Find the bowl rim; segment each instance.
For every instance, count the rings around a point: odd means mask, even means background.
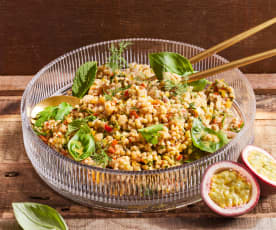
[[[81,51],[86,50],[93,47],[111,44],[120,42],[125,41],[131,41],[135,42],[140,41],[153,42],[168,43],[176,45],[183,45],[187,47],[194,48],[201,52],[206,49],[194,45],[183,42],[163,39],[153,38],[122,38],[124,39],[119,39],[104,41],[87,45],[70,51],[56,58],[40,69],[34,76],[28,84],[22,96],[20,108],[21,113],[22,125],[22,129],[24,129],[25,124],[27,129],[31,130],[32,134],[37,139],[40,146],[46,150],[60,159],[81,167],[98,172],[120,175],[121,174],[134,176],[137,175],[151,175],[165,173],[179,170],[192,167],[204,163],[206,160],[211,161],[224,150],[230,148],[245,132],[245,130],[249,128],[249,124],[255,119],[256,107],[256,102],[255,102],[252,120],[245,123],[244,127],[242,129],[231,141],[221,148],[215,152],[205,156],[197,160],[177,166],[170,167],[165,169],[143,170],[139,171],[117,170],[106,168],[102,168],[95,166],[87,165],[76,161],[61,154],[42,141],[35,133],[32,128],[30,122],[24,109],[25,104],[28,93],[32,86],[46,70],[50,68],[60,61]],[[246,77],[243,78],[245,82],[255,99],[255,95],[250,83]],[[216,54],[212,55],[219,60],[228,64],[228,60]],[[237,71],[240,75],[244,74],[237,68],[231,70]]]

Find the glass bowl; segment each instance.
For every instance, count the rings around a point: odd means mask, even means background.
[[[71,87],[76,69],[82,64],[88,61],[97,61],[99,65],[106,63],[109,56],[109,49],[112,44],[117,44],[124,40],[115,40],[89,45],[70,52],[54,60],[39,71],[27,86],[22,98],[21,105],[22,126],[25,149],[32,164],[39,176],[54,190],[66,197],[84,205],[93,207],[130,212],[156,211],[174,209],[200,201],[200,182],[205,169],[210,165],[223,160],[237,160],[242,149],[253,140],[253,124],[255,116],[256,105],[254,93],[246,77],[237,69],[232,70],[212,76],[208,80],[223,79],[234,88],[236,94],[235,109],[238,115],[242,117],[245,123],[244,127],[231,142],[216,152],[193,162],[172,168],[148,171],[126,171],[100,168],[82,164],[65,157],[41,141],[31,128],[30,119],[30,114],[34,106],[40,101],[50,96],[63,94]],[[123,39],[127,41],[131,41],[132,45],[128,47],[124,55],[126,62],[149,63],[148,57],[149,53],[165,51],[177,52],[189,58],[202,51],[202,48],[180,42],[156,39],[135,39]],[[199,62],[194,65],[195,70],[204,70],[229,62],[216,54]]]

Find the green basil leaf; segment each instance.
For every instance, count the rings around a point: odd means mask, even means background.
[[[56,116],[55,115],[55,120],[63,120],[65,116],[69,114],[72,111],[73,107],[69,104],[65,102],[61,102],[63,103],[59,104]]]
[[[211,82],[206,79],[202,79],[188,83],[189,86],[193,86],[193,91],[198,92],[198,91],[202,91],[207,85],[211,83]]]
[[[57,107],[49,106],[50,107],[46,107],[43,111],[39,112],[37,116],[37,120],[36,120],[34,125],[38,127],[42,127],[45,121],[47,121],[51,119],[54,119],[57,113]]]
[[[89,121],[93,121],[97,118],[96,117],[92,115],[90,116],[89,116],[83,119],[77,119],[72,121],[72,122],[68,124],[68,127],[66,135],[67,136],[77,131],[81,128],[85,129],[89,134],[90,130],[90,129],[87,123]]]
[[[70,140],[68,143],[68,149],[70,154],[73,158],[73,159],[77,161],[81,161],[84,160],[92,155],[95,151],[95,144],[94,139],[90,131],[89,127],[88,126],[89,132],[86,127],[81,127],[76,133]]]
[[[163,80],[163,73],[166,72],[174,73],[182,76],[185,75],[190,74],[194,72],[193,68],[189,60],[179,54],[171,52],[161,52],[159,53],[155,53],[149,54],[149,57],[150,65],[159,80]]]
[[[212,153],[216,151],[222,147],[229,142],[228,138],[227,137],[221,130],[217,132],[209,128],[205,127],[199,119],[194,119],[191,131],[192,141],[194,146],[203,151]],[[203,140],[204,136],[210,134],[216,136],[219,140],[219,142],[216,142]]]
[[[54,209],[46,205],[35,203],[12,203],[12,205],[15,217],[20,226],[25,230],[68,230],[68,227],[65,222],[61,215]]]
[[[158,142],[159,133],[157,132],[163,130],[164,126],[161,124],[156,124],[158,125],[154,125],[141,129],[138,130],[147,142],[154,144],[157,144]]]
[[[76,72],[75,77],[73,82],[72,91],[72,95],[76,97],[81,98],[86,94],[93,83],[94,82],[97,71],[97,63],[95,62],[86,62],[86,63],[80,66]]]

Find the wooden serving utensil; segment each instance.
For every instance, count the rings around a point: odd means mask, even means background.
[[[195,73],[189,76],[188,82],[192,82],[206,77],[226,71],[230,69],[241,67],[252,63],[257,62],[276,55],[276,49],[273,49],[268,51],[260,53],[247,57],[228,63],[209,69]]]
[[[241,33],[216,45],[200,53],[195,56],[191,57],[189,60],[192,64],[198,62],[203,59],[221,51],[241,41],[270,26],[276,23],[276,17],[273,18],[259,25]]]

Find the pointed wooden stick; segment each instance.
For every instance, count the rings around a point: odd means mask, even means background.
[[[189,59],[191,63],[195,63],[203,59],[229,47],[247,38],[252,35],[276,23],[276,17],[275,17],[257,26],[252,28],[233,37],[208,49]]]
[[[252,63],[257,62],[262,60],[276,55],[276,49],[273,49],[268,51],[257,54],[247,57],[241,59],[225,64],[206,70],[200,72],[194,73],[196,74],[189,75],[189,79],[188,82],[196,81],[197,80],[210,76],[226,71],[230,69],[236,68],[247,65]]]

